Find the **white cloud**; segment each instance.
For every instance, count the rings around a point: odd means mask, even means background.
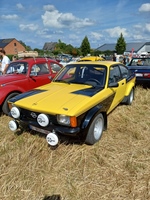
[[[38,29],[38,25],[33,24],[23,25],[25,24],[20,24],[19,26],[21,31],[27,30],[34,31]]]
[[[118,26],[119,27],[116,27],[104,30],[111,36],[109,37],[117,38],[115,37],[120,37],[121,32],[123,35],[123,37],[128,36],[128,34],[126,28],[122,28]]]
[[[21,3],[17,3],[19,4],[16,4],[17,8],[22,10],[23,9],[24,9],[23,5]]]
[[[145,27],[146,31],[150,32],[150,23],[146,23]]]
[[[55,10],[55,6],[51,5],[44,5],[43,8],[45,11],[54,11]]]
[[[61,30],[56,30],[52,33],[54,34],[57,34],[62,35],[64,32]]]
[[[71,34],[70,33],[69,38],[73,40],[79,39],[79,36],[75,34]]]
[[[48,31],[48,29],[41,29],[43,30],[38,30],[36,33],[39,35],[46,35]]]
[[[14,14],[15,15],[2,15],[1,18],[4,19],[9,20],[13,20],[18,18],[18,15]]]
[[[120,11],[127,3],[128,5],[128,0],[119,0],[117,5],[116,6],[117,11]]]
[[[103,36],[102,34],[95,32],[91,32],[91,37],[97,40],[101,39]]]
[[[145,3],[144,5],[143,3],[139,9],[140,12],[150,12],[150,3]]]
[[[137,25],[132,26],[137,29],[141,29],[143,26],[141,24],[137,24]]]
[[[134,28],[139,31],[137,32],[141,32],[142,35],[144,31],[145,32],[150,32],[150,23],[145,23],[147,24],[141,24],[143,25],[139,24],[135,25]]]
[[[144,39],[144,37],[143,36],[139,34],[136,34],[132,36],[134,40],[140,40],[140,41]]]
[[[94,21],[92,21],[88,18],[81,19],[76,17],[71,13],[60,13],[55,7],[51,5],[48,5],[43,8],[46,9],[46,12],[41,16],[43,21],[44,26],[56,28],[68,28],[72,29],[85,27],[86,26],[90,26],[94,25]]]

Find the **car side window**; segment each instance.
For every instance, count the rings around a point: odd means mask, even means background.
[[[121,78],[121,74],[119,68],[119,66],[111,66],[110,69],[109,79],[109,83],[113,83],[118,82]]]
[[[57,64],[55,63],[50,63],[50,67],[51,67],[53,73],[58,73],[56,72],[60,71],[61,67]]]
[[[34,75],[34,76],[47,74],[51,73],[49,71],[48,64],[46,63],[38,63],[40,64],[35,64],[32,66],[30,75]]]
[[[27,70],[27,64],[25,63],[14,62],[10,63],[7,69],[7,72],[5,73],[10,74],[16,73],[21,74],[26,74]]]
[[[128,70],[125,66],[121,65],[118,67],[120,67],[120,71],[121,71],[122,78],[127,78],[128,76]]]

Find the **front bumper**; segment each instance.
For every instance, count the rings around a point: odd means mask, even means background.
[[[41,133],[48,134],[50,132],[55,131],[58,135],[73,136],[77,136],[80,132],[80,127],[72,128],[73,127],[68,127],[59,125],[55,125],[51,123],[50,125],[46,127],[42,127],[37,124],[36,122],[30,121],[19,121],[19,123],[18,124],[22,126],[24,126],[24,125],[29,127],[32,130],[34,130]]]

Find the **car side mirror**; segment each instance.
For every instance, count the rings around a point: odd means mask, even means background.
[[[118,82],[113,82],[115,83],[109,83],[109,85],[108,86],[112,88],[113,87],[118,87],[119,86]]]

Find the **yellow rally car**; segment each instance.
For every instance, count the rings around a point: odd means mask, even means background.
[[[102,61],[96,62],[88,61],[86,62],[76,62],[66,65],[58,74],[51,83],[21,94],[9,100],[10,116],[14,119],[9,122],[9,127],[12,131],[16,131],[20,125],[28,125],[31,130],[46,134],[47,142],[52,146],[57,145],[62,136],[75,137],[88,144],[94,144],[100,140],[103,130],[106,130],[107,126],[107,116],[120,102],[130,105],[134,99],[135,79],[135,75],[125,66],[119,62],[107,61]]]

